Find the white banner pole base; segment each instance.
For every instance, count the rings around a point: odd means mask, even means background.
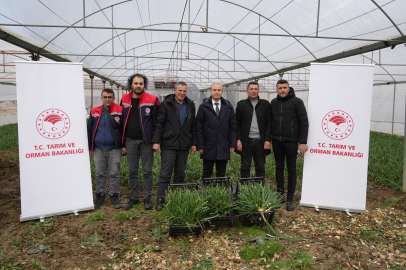
[[[300,201],[300,206],[315,208],[317,212],[320,208],[324,209],[335,210],[346,212],[353,212],[360,213],[365,212],[365,209],[358,209],[354,208],[342,207],[331,205],[323,205],[319,204],[315,205],[314,203],[308,203]]]

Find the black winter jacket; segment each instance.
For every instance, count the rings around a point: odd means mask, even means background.
[[[183,127],[180,122],[179,112],[175,103],[175,95],[172,94],[167,96],[163,102],[161,102],[158,112],[153,139],[153,143],[160,143],[160,148],[171,149],[188,149],[193,145],[197,145],[197,141],[195,133],[196,122],[195,117],[195,106],[193,101],[186,97],[184,101],[187,107]]]
[[[199,107],[196,118],[197,151],[198,150],[204,149],[204,153],[200,157],[201,159],[210,160],[230,160],[230,148],[236,148],[237,138],[236,116],[233,107],[230,102],[221,97],[220,117],[217,116],[214,110],[212,102],[212,97],[211,97],[204,100],[202,104]]]
[[[290,142],[298,142],[301,144],[307,144],[308,130],[309,124],[306,110],[303,101],[295,96],[294,89],[290,87],[290,90],[286,97],[282,98],[279,95],[271,101],[272,121],[272,139],[281,142],[287,141]]]
[[[242,141],[242,151],[238,151],[236,152],[242,155],[242,157],[246,155],[249,136],[251,125],[253,111],[253,107],[249,98],[239,101],[237,104],[236,112],[237,124],[237,139]],[[258,103],[255,108],[262,146],[267,141],[271,142],[271,108],[270,103],[266,100],[262,99],[258,99]],[[263,149],[263,155],[268,155],[272,151]]]

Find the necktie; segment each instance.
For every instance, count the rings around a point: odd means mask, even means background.
[[[219,103],[214,103],[216,106],[216,115],[219,116],[219,106],[218,108]]]

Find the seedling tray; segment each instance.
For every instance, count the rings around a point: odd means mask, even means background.
[[[198,192],[199,188],[199,184],[197,183],[185,183],[183,184],[170,184],[169,186],[169,190],[172,189],[184,189],[197,190]]]
[[[232,194],[233,188],[232,189],[232,184],[230,180],[230,177],[220,177],[216,178],[203,178],[201,182],[202,182],[202,191],[203,193],[204,186],[211,185],[221,185],[228,186],[230,190],[230,194]]]
[[[244,215],[240,215],[241,223],[244,226],[252,226],[254,225],[263,226],[265,225],[265,221],[264,221],[260,212],[256,213],[255,213]],[[270,224],[271,224],[275,213],[275,209],[270,210],[272,211],[265,212],[263,213],[265,218],[268,222]]]
[[[200,235],[202,232],[202,226],[198,225],[192,226],[174,226],[170,225],[169,230],[169,234],[171,237],[175,237],[183,235]]]
[[[236,198],[237,197],[240,191],[240,186],[249,184],[262,183],[264,186],[266,182],[265,179],[265,177],[253,177],[251,178],[240,178],[237,180],[237,184],[235,194]]]
[[[217,228],[218,227],[233,227],[233,211],[230,211],[230,212],[228,215],[216,217],[216,218],[211,219],[209,225],[213,225]]]

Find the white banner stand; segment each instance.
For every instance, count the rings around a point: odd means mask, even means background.
[[[21,202],[21,212],[20,221],[36,219],[42,220],[46,217],[94,209],[92,191],[90,167],[87,137],[84,96],[83,73],[82,64],[74,63],[18,62],[16,64],[18,126]]]
[[[301,205],[310,207],[340,210],[347,212],[361,212],[366,210],[366,199],[370,127],[370,123],[374,65],[344,64],[326,64],[312,63],[310,77],[308,107],[309,126],[308,145],[309,151],[305,154],[304,163]]]

